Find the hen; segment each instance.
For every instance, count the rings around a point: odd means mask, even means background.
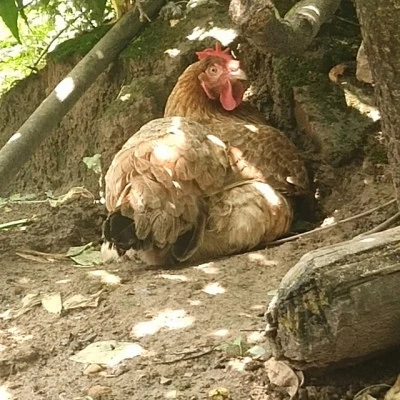
[[[245,78],[238,61],[233,59],[228,50],[223,51],[218,47],[198,53],[199,61],[188,67],[180,77],[167,102],[164,118],[154,120],[143,126],[123,147],[115,157],[106,175],[106,206],[110,214],[104,226],[103,260],[114,258],[108,250],[116,250],[119,256],[132,251],[146,263],[162,265],[185,261],[203,260],[248,250],[286,234],[292,221],[292,210],[290,204],[283,195],[297,195],[308,191],[308,181],[306,169],[294,146],[287,137],[277,130],[264,124],[260,115],[242,103],[244,90],[241,80]]]

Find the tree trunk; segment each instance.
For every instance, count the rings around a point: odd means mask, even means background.
[[[366,52],[372,72],[372,76],[376,86],[376,93],[382,118],[382,130],[387,142],[388,157],[391,168],[396,197],[400,209],[400,32],[399,28],[400,16],[400,0],[355,0]]]
[[[318,32],[322,24],[333,16],[340,4],[341,0],[301,0],[290,9],[286,14],[284,18],[281,18],[278,11],[275,7],[271,0],[231,0],[229,12],[233,22],[241,28],[242,35],[248,39],[259,51],[281,55],[302,54],[312,41]]]
[[[393,229],[322,248],[306,254],[283,278],[278,293],[271,301],[267,313],[267,335],[274,357],[286,359],[303,370],[312,367],[343,366],[392,348],[400,346],[400,263],[400,226]]]

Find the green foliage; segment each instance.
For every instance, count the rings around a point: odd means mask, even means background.
[[[83,56],[88,53],[91,49],[107,32],[111,27],[106,25],[97,27],[89,32],[84,32],[73,38],[66,40],[58,45],[53,52],[49,53],[49,58],[55,62],[62,62],[68,59],[74,55]]]
[[[50,15],[61,14],[60,10],[64,9],[68,14],[68,8],[81,12],[86,18],[89,21],[93,20],[99,23],[103,20],[106,8],[106,0],[75,0],[69,4],[60,0],[33,0],[28,6],[24,7],[22,0],[0,0],[0,16],[14,37],[20,42],[20,29],[18,23],[18,17],[21,17],[29,26],[30,16],[27,10],[38,9]]]
[[[0,0],[0,95],[9,89],[16,80],[21,79],[44,66],[47,54],[55,49],[57,45],[84,32],[95,30],[97,32],[92,36],[88,35],[85,40],[80,42],[84,48],[76,53],[85,54],[104,34],[108,29],[108,27],[97,28],[102,24],[104,17],[111,18],[111,0],[75,0],[71,1],[57,0],[33,0],[28,3],[22,0]]]
[[[17,5],[14,0],[0,0],[0,16],[15,38],[20,42],[20,40],[17,19],[18,21],[18,10]]]

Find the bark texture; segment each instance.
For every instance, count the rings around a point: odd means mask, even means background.
[[[232,0],[230,4],[230,15],[232,19],[241,29],[243,35],[262,52],[269,52],[282,55],[301,54],[309,46],[313,39],[317,34],[322,24],[332,17],[339,6],[341,0],[301,0],[290,9],[286,14],[284,18],[281,18],[278,11],[270,0]]]
[[[17,131],[0,151],[0,193],[6,193],[8,184],[45,139],[60,122],[63,118],[96,79],[124,48],[134,36],[138,33],[145,23],[140,21],[139,12],[132,10],[123,17],[57,86],[28,119]],[[152,17],[159,11],[164,4],[164,0],[152,0],[144,9],[146,14]]]
[[[400,254],[400,227],[319,249],[306,254],[283,278],[278,293],[270,303],[267,313],[267,333],[274,356],[287,359],[298,367],[304,369],[313,367],[342,366],[400,345],[400,265],[398,261]]]
[[[399,208],[400,208],[400,32],[399,28],[400,14],[400,0],[356,0],[357,11],[361,26],[365,49],[372,72],[372,77],[375,83],[377,97],[382,119],[382,129],[387,142],[388,158],[391,166],[394,186]]]

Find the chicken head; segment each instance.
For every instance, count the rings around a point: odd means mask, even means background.
[[[230,53],[229,49],[221,50],[221,46],[218,42],[215,49],[208,49],[196,53],[200,61],[202,60],[206,63],[205,70],[199,74],[198,78],[204,91],[209,99],[218,99],[225,110],[230,111],[239,106],[242,101],[244,92],[244,87],[241,81],[246,79],[246,75],[240,67],[240,62],[234,59]]]

